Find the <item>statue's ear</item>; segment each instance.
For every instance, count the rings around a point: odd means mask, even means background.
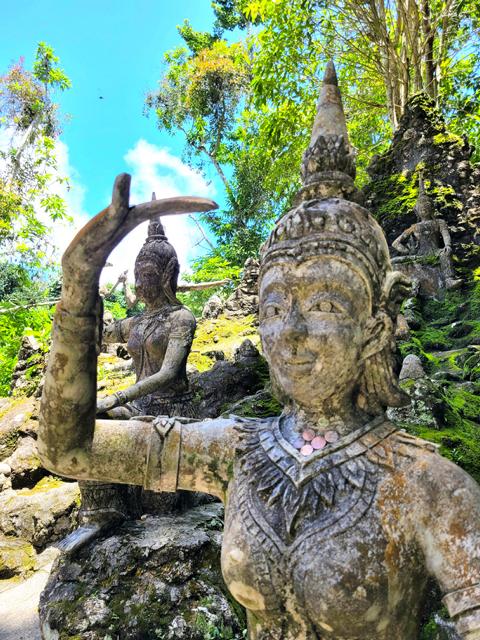
[[[391,341],[393,334],[393,328],[402,302],[409,293],[411,289],[411,283],[409,279],[401,273],[397,271],[392,271],[386,274],[382,291],[380,308],[376,315],[368,320],[366,328],[366,338],[364,344],[362,355],[364,361],[373,355],[382,351]]]
[[[382,293],[382,301],[381,306],[385,312],[389,315],[392,320],[395,321],[400,309],[402,303],[407,296],[411,293],[412,283],[405,275],[398,271],[389,271],[384,282]]]
[[[361,356],[363,362],[384,349],[391,339],[393,328],[393,324],[391,319],[385,312],[381,311],[368,320],[365,329],[365,338]]]

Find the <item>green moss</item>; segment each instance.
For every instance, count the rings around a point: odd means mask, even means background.
[[[17,491],[17,494],[27,496],[49,491],[53,489],[61,487],[66,483],[59,478],[54,476],[46,476],[39,481],[33,488],[29,489],[22,489]]]
[[[415,435],[440,445],[440,453],[463,468],[480,483],[480,397],[456,384],[448,384],[437,389],[436,394],[443,406],[442,429],[436,429],[424,426],[419,424],[415,425],[403,424],[404,427]]]
[[[464,143],[463,139],[459,136],[447,131],[440,133],[433,136],[433,143],[436,145],[440,145],[445,144],[454,145],[462,147]]]
[[[390,219],[394,219],[412,212],[418,196],[418,175],[415,171],[411,173],[406,172],[394,174],[390,176],[372,182],[370,188],[373,193],[380,194],[381,199],[377,207],[377,215],[381,220]]]
[[[427,622],[423,625],[420,633],[419,640],[438,640],[444,637],[445,633],[436,620],[435,616],[439,616],[442,620],[449,620],[448,612],[444,606],[442,606],[432,614]]]
[[[208,370],[214,364],[214,360],[203,353],[214,350],[220,350],[224,352],[227,359],[232,359],[235,351],[247,337],[259,348],[259,336],[255,325],[256,317],[252,315],[240,318],[231,319],[223,315],[215,319],[209,319],[199,322],[196,332],[188,362],[200,371]]]
[[[24,576],[30,574],[35,569],[36,561],[36,553],[33,547],[29,542],[10,536],[0,536],[0,578],[10,578],[15,574]]]

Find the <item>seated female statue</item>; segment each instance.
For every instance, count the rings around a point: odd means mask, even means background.
[[[194,335],[196,324],[194,316],[176,297],[176,293],[179,271],[179,262],[174,248],[167,240],[161,221],[157,219],[150,221],[147,238],[137,257],[135,264],[135,282],[137,299],[145,304],[145,310],[140,314],[107,324],[103,329],[102,342],[125,343],[134,362],[137,382],[123,391],[119,391],[97,402],[97,415],[106,413],[113,418],[128,418],[135,415],[150,416],[193,416],[192,395],[188,388],[186,365]],[[142,492],[141,488],[102,482],[80,481],[81,505],[79,516],[80,527],[62,542],[61,548],[69,552],[75,551],[96,536],[127,518],[135,518],[141,516],[143,503],[158,513],[170,511],[176,507],[191,505],[197,497],[183,492],[154,495]]]
[[[387,244],[380,226],[356,200],[353,154],[349,145],[335,71],[328,65],[310,145],[304,157],[302,187],[295,207],[279,220],[261,252],[260,291],[260,335],[273,382],[285,409],[280,417],[263,419],[231,419],[185,424],[180,420],[95,421],[95,302],[98,276],[94,268],[85,268],[82,280],[89,292],[81,294],[70,272],[88,249],[99,266],[106,259],[112,243],[98,240],[118,235],[122,226],[144,216],[144,206],[128,209],[128,178],[117,178],[113,202],[70,247],[64,258],[64,291],[58,308],[42,406],[40,450],[45,466],[66,476],[140,484],[158,491],[182,489],[208,492],[221,498],[226,506],[222,559],[223,578],[234,597],[247,608],[249,638],[261,640],[413,640],[418,637],[420,611],[428,576],[437,580],[459,635],[466,640],[480,639],[480,488],[465,472],[438,454],[433,446],[397,430],[383,415],[383,407],[402,402],[392,367],[393,322],[406,284],[402,275],[391,271]]]

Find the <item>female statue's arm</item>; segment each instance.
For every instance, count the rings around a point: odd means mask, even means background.
[[[208,211],[216,206],[214,202],[201,198],[180,197],[153,201],[134,207],[129,206],[130,175],[122,174],[115,181],[111,205],[89,222],[75,237],[62,259],[63,275],[62,297],[56,311],[52,333],[52,345],[48,363],[39,419],[39,454],[45,466],[56,473],[76,478],[142,484],[146,473],[148,452],[151,446],[152,424],[140,421],[95,421],[97,348],[99,343],[100,309],[98,290],[99,276],[108,256],[116,245],[138,224],[153,217],[181,212]]]
[[[445,459],[435,456],[435,473],[427,468],[423,480],[423,485],[427,491],[423,513],[418,513],[417,524],[419,538],[425,557],[428,571],[437,579],[443,594],[443,600],[460,636],[464,640],[480,640],[480,487],[472,478],[457,466]]]
[[[157,492],[181,489],[205,492],[216,496],[226,502],[228,484],[232,478],[236,443],[235,418],[209,420],[185,423],[176,418],[160,418],[152,423],[154,431],[148,455],[148,463],[143,486]]]

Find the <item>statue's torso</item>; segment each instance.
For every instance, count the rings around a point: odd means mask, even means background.
[[[353,442],[345,438],[328,452],[323,451],[302,462],[300,455],[281,438],[277,423],[243,425],[234,482],[231,488],[226,517],[222,564],[225,579],[234,596],[255,614],[256,623],[250,625],[255,639],[292,639],[378,640],[414,640],[418,632],[418,618],[425,581],[425,569],[413,535],[407,496],[403,495],[404,476],[401,445],[392,425],[379,424]]]
[[[434,220],[428,220],[416,224],[414,234],[416,242],[416,253],[419,255],[431,255],[436,253],[441,247],[439,228],[438,222]]]
[[[160,371],[162,367],[172,331],[175,327],[174,311],[179,308],[168,305],[153,313],[144,313],[135,318],[132,322],[128,337],[127,348],[134,362],[137,380],[142,380]],[[189,389],[186,373],[186,358],[179,370],[176,379],[172,381],[168,389],[163,388],[156,394],[163,397],[171,395],[180,395]]]

